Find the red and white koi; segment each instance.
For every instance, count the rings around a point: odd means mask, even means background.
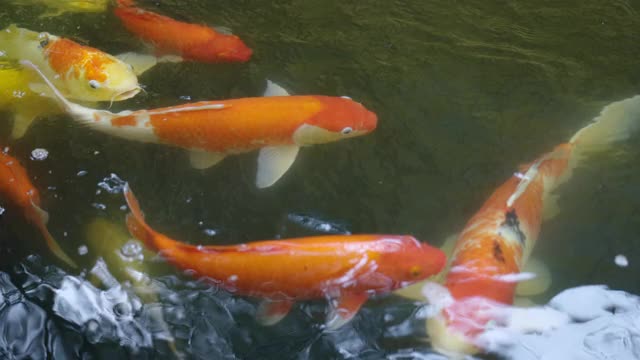
[[[640,128],[640,95],[607,105],[594,122],[579,131],[566,143],[559,145],[551,152],[522,167],[521,171],[497,189],[469,221],[458,238],[453,254],[450,258],[449,268],[444,285],[451,296],[444,301],[443,307],[438,314],[427,321],[427,329],[435,348],[446,353],[473,353],[479,350],[476,338],[494,318],[496,308],[513,302],[517,281],[523,279],[521,271],[536,243],[542,222],[543,210],[550,198],[550,193],[571,176],[572,171],[588,152],[610,146],[615,142],[627,139],[632,131]]]

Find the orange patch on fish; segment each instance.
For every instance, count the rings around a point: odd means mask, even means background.
[[[319,113],[324,106],[320,96],[290,96],[286,97],[266,97],[237,99],[217,102],[202,102],[162,109],[157,109],[149,112],[151,124],[157,137],[165,142],[188,148],[199,143],[204,150],[223,152],[229,149],[256,148],[252,141],[259,139],[264,147],[273,144],[291,144],[294,131],[308,119]],[[184,112],[166,111],[184,108],[196,108],[210,104],[223,104],[224,108],[216,110],[207,109]]]
[[[377,125],[377,118],[376,114],[372,112],[368,112],[367,116],[361,116],[360,114],[364,108],[361,104],[356,103],[354,107],[354,102],[347,99],[338,97],[318,96],[317,99],[323,103],[322,110],[309,119],[306,123],[310,125],[319,126],[327,130],[335,132],[339,132],[345,127],[345,119],[350,119],[354,121],[358,119],[357,123],[353,124],[354,129],[359,128],[369,130],[375,129]]]
[[[135,126],[137,125],[137,121],[134,116],[127,116],[123,117],[118,117],[111,119],[111,125],[118,127],[127,126]]]
[[[49,63],[56,73],[66,79],[71,73],[76,78],[81,77],[81,71],[84,70],[84,74],[87,79],[102,82],[106,81],[106,76],[103,70],[105,66],[115,62],[115,61],[96,49],[91,47],[81,45],[68,39],[60,38],[45,45],[45,56],[47,56]]]

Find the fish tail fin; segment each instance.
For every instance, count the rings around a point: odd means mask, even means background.
[[[46,84],[51,91],[54,97],[66,112],[73,116],[78,121],[82,123],[93,123],[95,118],[95,114],[99,112],[96,110],[84,107],[69,101],[41,71],[35,64],[27,60],[21,60],[20,63],[23,67],[29,68],[36,72],[39,76]],[[104,111],[100,112],[104,114]]]
[[[127,183],[124,188],[124,193],[126,201],[130,211],[126,218],[127,226],[131,235],[140,240],[148,247],[158,250],[155,240],[154,232],[144,220],[144,215],[141,209],[138,201]]]
[[[57,242],[50,233],[47,228],[45,224],[42,222],[38,224],[38,226],[42,234],[46,241],[47,245],[54,255],[56,256],[68,265],[74,268],[78,268],[76,264],[62,249]]]
[[[605,150],[617,142],[626,140],[636,131],[640,130],[640,95],[639,95],[620,101],[612,103],[604,107],[599,116],[595,118],[593,122],[580,130],[573,136],[569,142],[574,145],[573,156],[574,162],[580,161],[591,151]]]

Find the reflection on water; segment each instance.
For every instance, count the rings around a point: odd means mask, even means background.
[[[532,309],[512,309],[507,323],[485,334],[482,340],[488,350],[511,358],[524,359],[637,359],[640,354],[640,297],[621,291],[610,290],[603,286],[584,286],[566,290],[552,298],[546,307]]]
[[[369,301],[351,324],[336,332],[323,332],[324,302],[306,302],[295,306],[291,315],[275,327],[265,328],[255,323],[256,304],[185,276],[150,253],[129,261],[125,253],[136,252],[125,233],[121,178],[131,182],[160,232],[198,244],[230,244],[262,239],[324,234],[371,233],[407,233],[440,246],[450,234],[460,231],[490,193],[521,165],[565,140],[607,104],[637,94],[640,83],[638,56],[640,9],[633,1],[564,0],[546,4],[528,1],[377,1],[361,2],[292,0],[275,2],[206,1],[138,1],[143,6],[181,19],[231,28],[255,51],[248,64],[205,65],[193,63],[161,64],[139,77],[146,91],[125,102],[99,105],[114,111],[172,105],[192,101],[260,95],[268,78],[299,94],[348,95],[378,113],[379,127],[373,134],[347,142],[301,150],[295,165],[274,188],[262,192],[254,189],[256,154],[234,157],[205,172],[192,170],[182,150],[119,140],[75,125],[64,115],[39,118],[21,140],[10,141],[12,114],[0,98],[0,142],[25,164],[51,216],[48,229],[83,268],[76,272],[59,270],[37,233],[0,205],[0,256],[4,273],[0,277],[0,357],[77,358],[79,353],[89,357],[282,359],[285,353],[293,358],[442,359],[430,347],[423,324],[430,311],[423,303],[390,296]],[[564,321],[551,328],[525,329],[507,321],[498,325],[485,344],[498,358],[638,358],[638,298],[600,288],[565,289],[595,282],[636,294],[640,292],[637,280],[640,216],[639,142],[636,137],[610,151],[594,154],[575,171],[572,181],[558,190],[558,214],[544,223],[534,255],[548,266],[552,280],[547,292],[528,296],[526,302],[544,304]],[[61,16],[39,17],[66,10],[55,1],[10,0],[0,8],[0,29],[12,25],[66,36],[114,54],[144,50],[111,13],[93,9]],[[98,216],[121,228],[98,242],[90,241],[86,228]],[[601,299],[578,308],[581,299]],[[121,255],[113,251],[130,244]]]
[[[288,321],[287,325],[274,328],[276,342],[240,329],[236,323],[255,312],[248,302],[224,294],[200,282],[184,281],[172,276],[157,278],[158,302],[144,303],[126,288],[117,284],[100,291],[83,278],[67,275],[56,269],[42,266],[39,259],[31,257],[16,272],[16,287],[5,273],[0,273],[0,325],[3,329],[0,341],[5,357],[30,355],[34,358],[42,358],[47,352],[58,358],[72,358],[91,347],[108,356],[146,358],[155,352],[156,356],[172,358],[184,355],[173,353],[167,342],[175,339],[189,358],[263,358],[285,353],[311,358],[325,358],[314,355],[321,347],[326,357],[375,359],[385,356],[390,359],[445,359],[426,348],[403,349],[387,352],[380,349],[381,342],[372,341],[370,326],[380,329],[386,325],[386,333],[376,332],[377,336],[388,341],[415,334],[416,329],[412,329],[412,317],[423,320],[435,311],[426,307],[412,315],[391,306],[384,319],[368,314],[353,326],[334,333],[323,334],[308,321]],[[602,359],[606,358],[633,359],[640,355],[640,297],[621,291],[610,290],[603,286],[585,286],[566,290],[555,296],[543,307],[519,308],[496,304],[493,310],[499,319],[480,339],[486,349],[495,355],[518,359]],[[157,323],[158,311],[163,312],[174,333],[168,337],[164,326]],[[48,310],[53,301],[53,313]],[[302,311],[309,316],[309,308]]]

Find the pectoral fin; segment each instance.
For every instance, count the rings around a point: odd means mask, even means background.
[[[179,63],[184,61],[185,60],[181,57],[177,55],[173,55],[172,54],[168,55],[165,55],[158,57],[157,61],[159,62],[157,63]]]
[[[159,62],[157,58],[153,55],[141,54],[133,52],[128,52],[121,54],[117,55],[116,58],[128,64],[133,68],[133,72],[138,76],[145,72],[154,66]]]
[[[48,223],[49,217],[49,213],[44,210],[32,202],[31,203],[32,207],[37,214],[41,222],[46,225]]]
[[[77,269],[77,266],[73,260],[65,253],[59,245],[48,231],[45,225],[40,225],[40,229],[46,241],[47,245],[54,255],[56,256],[70,266]]]
[[[552,282],[551,274],[547,266],[541,261],[531,257],[527,262],[521,271],[527,273],[532,273],[536,275],[534,278],[518,283],[516,290],[517,296],[524,297],[533,296],[541,294],[548,290]]]
[[[49,217],[48,213],[36,205],[32,203],[32,207],[38,216],[40,221],[37,221],[37,225],[46,241],[48,247],[56,256],[69,265],[75,268],[77,266],[73,260],[65,253],[56,241],[49,232],[45,224],[48,222]]]
[[[51,98],[55,98],[55,94],[53,92],[49,87],[49,86],[43,83],[35,82],[33,82],[28,84],[29,89],[35,93],[39,95],[42,95]]]
[[[335,330],[341,327],[350,321],[355,315],[366,301],[368,297],[365,293],[352,294],[352,293],[342,294],[341,298],[330,300],[330,306],[325,326],[327,330]]]
[[[259,188],[264,188],[273,185],[277,180],[281,178],[294,162],[300,147],[293,145],[288,145],[290,146],[266,147],[261,149],[258,159],[258,168],[256,182],[256,186]]]
[[[209,152],[197,150],[193,150],[189,152],[190,159],[190,163],[193,168],[203,170],[215,165],[224,159],[226,155],[224,154],[213,152]]]
[[[546,221],[552,219],[560,213],[559,198],[558,194],[548,194],[545,198],[543,204],[543,212],[542,210],[543,221]]]
[[[289,96],[290,94],[283,88],[279,85],[269,80],[267,80],[267,86],[263,95],[263,96],[267,97],[274,96]]]
[[[213,26],[212,28],[217,32],[221,34],[228,35],[233,35],[231,28],[223,26]]]
[[[293,303],[291,301],[285,300],[281,301],[263,300],[260,304],[257,311],[256,316],[259,323],[264,326],[270,326],[275,324],[282,320],[290,311],[292,307]]]

